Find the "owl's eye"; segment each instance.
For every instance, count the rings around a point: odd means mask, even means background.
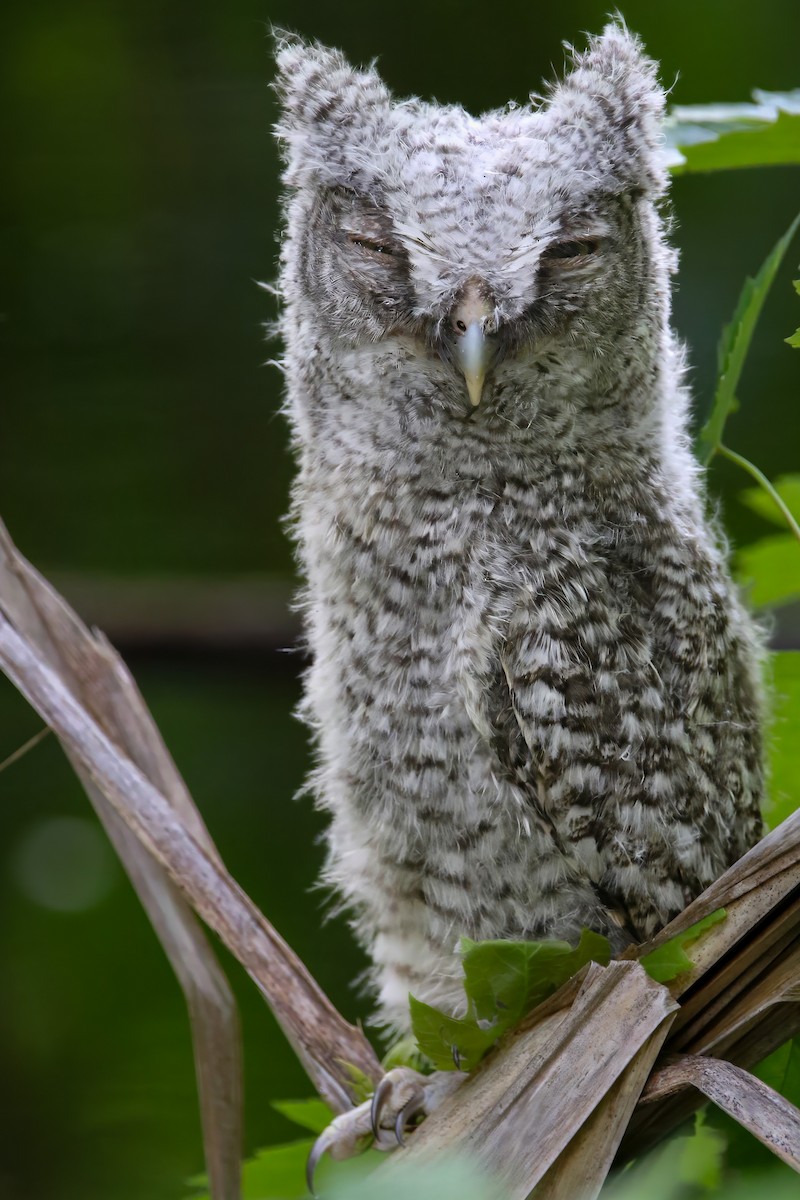
[[[584,259],[596,254],[600,247],[599,239],[588,238],[564,241],[550,246],[543,252],[541,257],[543,261],[552,261],[567,265],[571,262]]]
[[[391,246],[384,242],[377,241],[360,235],[351,233],[348,237],[351,243],[369,252],[393,257],[396,253]]]

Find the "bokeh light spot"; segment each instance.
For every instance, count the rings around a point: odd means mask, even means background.
[[[103,902],[114,884],[116,869],[112,851],[99,826],[89,819],[77,817],[56,817],[38,821],[26,830],[11,856],[12,874],[19,888],[29,900],[46,909],[68,913],[84,912]]]

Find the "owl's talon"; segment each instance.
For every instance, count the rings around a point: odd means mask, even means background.
[[[402,1067],[391,1070],[380,1080],[371,1099],[335,1117],[313,1145],[306,1164],[306,1181],[310,1195],[315,1196],[314,1177],[321,1158],[328,1152],[333,1160],[343,1160],[360,1152],[371,1142],[374,1149],[385,1152],[392,1151],[405,1144],[405,1136],[414,1118],[431,1113],[464,1081],[465,1075],[450,1071],[425,1076],[409,1068]]]
[[[413,1096],[398,1113],[395,1123],[395,1133],[397,1144],[401,1146],[406,1146],[404,1134],[406,1128],[416,1115],[424,1109],[424,1101],[422,1097]]]
[[[380,1142],[381,1136],[380,1123],[382,1111],[393,1088],[391,1076],[387,1074],[381,1079],[376,1088],[372,1098],[370,1110],[370,1122],[373,1135],[376,1142]]]
[[[306,1164],[306,1185],[311,1196],[316,1198],[317,1194],[314,1187],[314,1178],[319,1161],[329,1149],[331,1145],[331,1139],[330,1132],[332,1127],[330,1125],[316,1140],[309,1154]]]
[[[397,1145],[404,1147],[405,1143],[404,1131],[405,1129],[405,1114],[406,1110],[404,1107],[397,1115],[395,1122],[394,1132]]]

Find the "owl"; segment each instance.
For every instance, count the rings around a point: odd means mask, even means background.
[[[336,51],[286,35],[278,42],[279,137],[284,153],[285,217],[280,283],[287,403],[298,467],[291,512],[305,584],[303,608],[310,659],[302,709],[317,743],[313,793],[328,815],[326,875],[367,952],[378,1018],[400,1032],[408,1027],[408,993],[457,1015],[462,997],[459,939],[577,939],[585,926],[607,936],[616,950],[654,934],[759,838],[762,789],[758,634],[734,592],[688,440],[682,349],[670,327],[670,280],[675,264],[662,212],[667,183],[658,133],[665,99],[653,63],[621,23],[613,23],[578,54],[545,96],[475,117],[461,108],[393,97],[374,69],[356,70]]]

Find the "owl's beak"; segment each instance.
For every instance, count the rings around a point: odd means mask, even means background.
[[[455,356],[464,376],[470,401],[473,407],[480,405],[491,349],[485,328],[487,320],[493,309],[481,292],[477,281],[470,281],[465,288],[460,301],[453,311],[451,317],[452,330],[455,336]]]

